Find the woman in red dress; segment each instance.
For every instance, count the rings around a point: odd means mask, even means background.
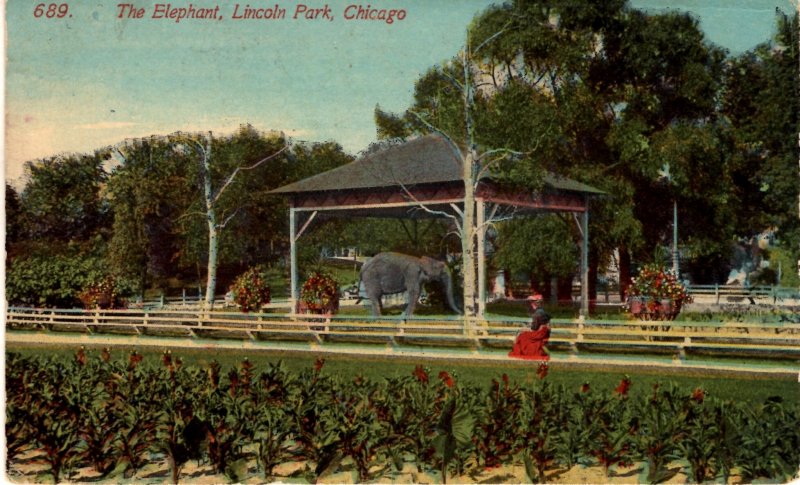
[[[551,317],[543,310],[539,308],[533,312],[530,329],[526,329],[520,332],[517,337],[512,350],[509,354],[509,357],[533,360],[549,360],[549,355],[546,350],[545,346],[549,339],[550,333],[549,322]]]

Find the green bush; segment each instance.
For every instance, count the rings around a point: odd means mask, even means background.
[[[785,249],[779,247],[770,249],[770,269],[776,272],[780,267],[780,278],[779,285],[787,287],[800,287],[800,277],[798,274],[797,262],[800,256],[793,254]]]
[[[37,255],[13,260],[7,268],[6,279],[6,298],[11,305],[17,305],[55,307],[75,307],[81,304],[79,295],[82,291],[103,278],[107,272],[104,260],[98,256],[78,254],[57,254],[53,255]]]

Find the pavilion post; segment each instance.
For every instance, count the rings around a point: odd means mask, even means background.
[[[297,238],[296,234],[297,230],[296,225],[296,210],[294,207],[290,207],[289,212],[290,265],[290,302],[291,306],[290,313],[294,313],[297,311],[298,293],[298,283],[299,279],[298,275],[296,242]]]
[[[485,236],[486,232],[485,221],[486,216],[485,203],[482,198],[477,198],[477,224],[478,228],[477,241],[478,246],[477,250],[478,268],[478,317],[484,318],[486,307],[486,276],[485,253]]]
[[[589,315],[589,270],[588,266],[589,238],[589,215],[588,200],[586,200],[586,205],[581,217],[581,231],[582,235],[581,258],[581,288],[580,319],[586,319]]]

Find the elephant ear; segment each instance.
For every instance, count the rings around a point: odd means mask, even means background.
[[[421,263],[421,267],[424,273],[429,277],[438,277],[441,273],[444,266],[443,263],[433,258],[426,256],[422,256],[420,259]]]

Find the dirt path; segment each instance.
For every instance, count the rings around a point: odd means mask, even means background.
[[[547,472],[547,483],[560,484],[606,484],[631,484],[646,483],[646,467],[642,462],[629,467],[614,469],[608,477],[602,467],[577,465],[568,470],[556,468]],[[143,467],[135,476],[127,477],[117,475],[102,479],[90,468],[77,469],[68,479],[62,478],[63,482],[110,484],[166,484],[170,482],[170,474],[165,461],[155,459]],[[255,460],[249,460],[246,471],[234,482],[247,484],[270,483],[314,483],[309,480],[313,464],[305,461],[289,462],[276,466],[268,481],[257,468]],[[370,470],[373,475],[369,483],[428,484],[442,483],[438,472],[428,470],[420,471],[414,463],[405,462],[401,471],[397,471],[387,463],[375,466]],[[521,464],[515,464],[485,470],[473,475],[448,476],[447,482],[456,484],[507,483],[532,483]],[[37,453],[27,452],[13,464],[7,474],[7,479],[14,483],[52,483],[51,477],[46,474],[47,466],[39,462]],[[191,461],[184,466],[180,476],[180,483],[198,485],[229,483],[233,481],[230,477],[215,472],[210,464]],[[336,470],[324,474],[315,482],[323,484],[358,484],[358,475],[352,463],[345,458]],[[675,474],[663,483],[678,484],[690,482],[685,463],[675,462],[668,467]],[[737,483],[736,476],[731,483]]]

